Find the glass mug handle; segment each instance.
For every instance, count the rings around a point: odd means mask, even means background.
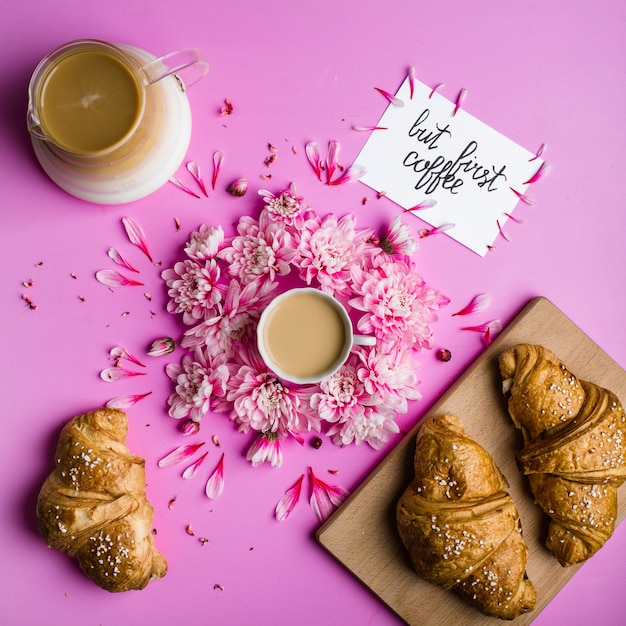
[[[141,69],[145,75],[149,84],[155,83],[164,78],[173,74],[177,74],[184,71],[186,75],[192,74],[191,79],[185,81],[179,76],[177,76],[181,84],[183,92],[205,76],[209,69],[209,64],[203,57],[201,52],[195,48],[187,48],[182,50],[170,53],[160,57],[144,65]]]

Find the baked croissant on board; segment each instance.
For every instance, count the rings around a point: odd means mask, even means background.
[[[580,380],[551,352],[542,346],[519,344],[503,352],[498,358],[504,393],[508,395],[508,411],[516,427],[522,431],[525,444],[518,456],[519,468],[527,475],[535,500],[551,519],[545,545],[564,567],[585,561],[601,548],[613,533],[617,512],[617,489],[626,479],[626,459],[625,455],[626,419],[622,405],[613,393],[592,383]]]
[[[66,424],[60,434],[55,457],[56,467],[43,484],[38,497],[37,512],[41,534],[49,546],[77,559],[82,569],[97,585],[110,592],[118,592],[134,589],[143,589],[150,580],[163,577],[167,570],[167,561],[155,547],[151,530],[154,510],[145,496],[145,460],[131,453],[125,444],[128,428],[126,414],[120,410],[104,408],[75,417]]]
[[[512,619],[533,609],[536,603],[536,592],[525,571],[528,551],[522,537],[519,514],[511,497],[505,490],[509,485],[486,450],[466,435],[461,421],[456,416],[446,415],[433,418],[424,424],[418,432],[414,460],[415,477],[396,505],[397,528],[417,573],[428,582],[456,592],[466,602],[486,615],[506,619]]]

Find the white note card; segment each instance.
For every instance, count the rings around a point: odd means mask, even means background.
[[[524,195],[529,181],[541,166],[542,160],[463,110],[462,105],[454,115],[456,105],[416,79],[412,99],[408,77],[395,95],[404,106],[389,104],[377,126],[382,128],[373,132],[354,162],[367,170],[360,180],[378,193],[383,193],[405,210],[424,204],[428,206],[413,213],[435,228],[444,227],[445,233],[479,255],[485,256],[520,198],[514,191]]]

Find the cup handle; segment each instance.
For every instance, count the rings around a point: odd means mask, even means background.
[[[183,92],[204,77],[209,69],[209,64],[203,57],[201,52],[196,48],[187,48],[182,50],[170,53],[160,57],[146,64],[141,68],[144,73],[149,84],[155,83],[166,77],[184,70],[186,75],[192,74],[191,79],[183,81],[181,77],[177,76],[181,85]]]
[[[376,338],[373,336],[360,335],[356,334],[353,337],[353,345],[373,346],[376,345]]]

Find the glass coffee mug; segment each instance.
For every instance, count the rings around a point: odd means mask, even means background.
[[[261,314],[257,328],[257,345],[265,364],[282,379],[298,384],[308,384],[318,382],[336,373],[347,359],[353,345],[376,345],[375,337],[354,334],[349,316],[343,305],[330,295],[313,288],[297,288],[286,291],[274,298]]]
[[[116,204],[134,201],[151,194],[167,182],[183,161],[191,138],[191,112],[186,90],[208,72],[208,64],[197,49],[189,48],[157,58],[144,50],[126,45],[115,45],[100,40],[86,39],[66,43],[48,54],[37,66],[30,80],[27,124],[37,158],[51,179],[72,195],[94,203]]]

